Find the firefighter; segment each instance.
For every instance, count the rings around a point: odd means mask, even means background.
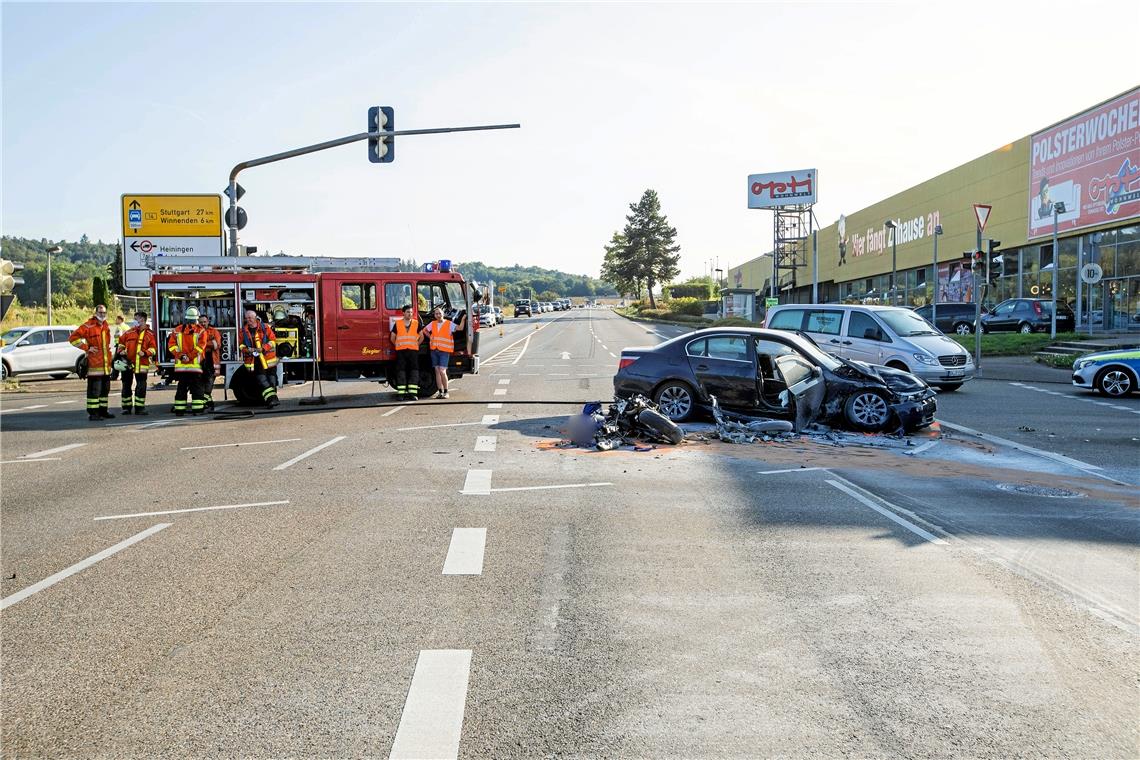
[[[462,315],[458,322],[444,319],[442,308],[436,307],[433,311],[434,321],[430,323],[422,330],[422,334],[428,336],[430,340],[431,362],[435,375],[436,384],[438,389],[434,398],[449,399],[447,371],[451,356],[454,351],[454,333],[464,329],[466,322],[466,314]]]
[[[121,401],[123,415],[148,415],[145,407],[148,373],[157,367],[157,343],[155,335],[148,325],[146,312],[135,312],[133,325],[120,336],[117,345],[118,358],[115,362],[119,364],[122,382]]]
[[[198,317],[198,324],[202,328],[205,339],[205,352],[202,359],[202,392],[204,399],[204,408],[208,411],[214,411],[214,403],[212,395],[216,378],[221,370],[221,350],[222,340],[220,331],[210,325],[210,317],[203,313]]]
[[[392,325],[391,338],[395,351],[395,387],[398,399],[406,401],[414,401],[418,398],[419,354],[419,347],[423,339],[418,320],[413,315],[413,307],[409,304],[403,307],[403,318]]]
[[[202,370],[201,363],[205,348],[205,333],[198,324],[199,312],[197,307],[189,306],[184,313],[184,322],[172,330],[167,340],[167,348],[174,360],[174,378],[177,384],[173,409],[174,414],[179,417],[183,416],[188,409],[195,415],[201,414],[204,407],[204,397],[202,391]]]
[[[239,345],[246,370],[253,373],[256,382],[261,392],[262,399],[268,408],[276,407],[279,403],[275,388],[277,358],[276,353],[276,337],[271,327],[261,321],[255,311],[249,309],[245,314],[245,322],[239,333]]]
[[[121,314],[116,316],[114,324],[110,326],[111,344],[117,347],[122,336],[132,325],[126,323],[124,315]],[[113,362],[110,378],[113,381],[119,378],[119,370],[115,367]]]
[[[100,303],[95,310],[94,316],[78,327],[70,336],[69,340],[72,345],[86,352],[87,364],[87,385],[86,408],[91,422],[114,418],[114,415],[109,413],[108,404],[114,349],[111,339],[111,332],[107,320],[107,307]]]

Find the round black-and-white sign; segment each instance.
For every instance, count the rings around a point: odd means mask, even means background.
[[[1103,270],[1101,266],[1095,263],[1087,263],[1081,270],[1081,280],[1087,284],[1095,284],[1101,281],[1103,274]]]

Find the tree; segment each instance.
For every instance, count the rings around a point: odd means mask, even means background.
[[[636,293],[636,297],[640,299],[640,281],[637,275],[635,263],[630,254],[628,240],[621,232],[615,231],[612,236],[611,241],[604,247],[605,253],[600,275],[603,280],[611,285],[622,295]]]
[[[95,306],[108,304],[108,293],[106,280],[102,277],[97,276],[93,278],[92,291],[92,298]]]
[[[679,274],[679,247],[675,242],[677,230],[669,225],[667,219],[661,212],[661,205],[656,191],[647,188],[638,203],[630,205],[631,214],[626,217],[627,223],[622,233],[628,242],[628,249],[636,263],[635,268],[638,274],[646,283],[651,309],[656,307],[653,292],[656,283],[667,283]]]

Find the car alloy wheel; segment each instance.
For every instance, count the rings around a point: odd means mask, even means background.
[[[673,422],[681,422],[687,419],[692,413],[694,404],[692,394],[688,387],[679,383],[667,383],[657,391],[656,399],[660,412]]]
[[[1096,383],[1098,390],[1106,396],[1115,397],[1121,397],[1130,393],[1133,389],[1132,379],[1125,370],[1111,368],[1102,372],[1098,378]]]
[[[1022,323],[1019,327],[1018,331],[1022,334],[1030,334],[1033,332],[1033,328],[1030,324],[1026,323]]]
[[[957,334],[962,335],[967,335],[972,333],[972,329],[970,325],[966,323],[960,323],[955,326],[954,330]]]
[[[874,431],[884,429],[890,417],[890,411],[885,398],[881,395],[873,391],[863,391],[850,396],[845,405],[845,411],[848,421],[861,430]]]

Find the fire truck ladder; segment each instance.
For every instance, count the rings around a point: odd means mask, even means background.
[[[372,258],[364,257],[346,258],[328,257],[272,256],[246,257],[218,256],[173,256],[152,255],[143,257],[143,264],[157,273],[182,272],[235,272],[250,271],[273,272],[399,272],[400,259],[383,257]]]

